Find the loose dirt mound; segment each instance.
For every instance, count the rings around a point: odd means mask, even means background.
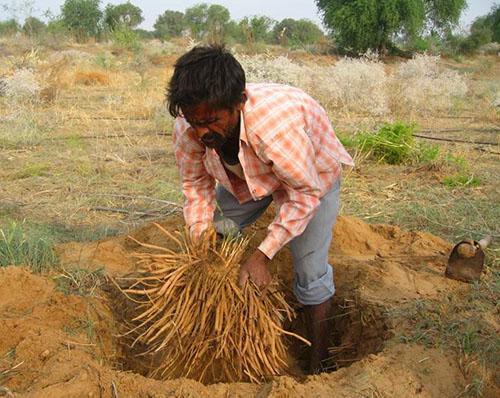
[[[440,298],[443,293],[457,294],[464,288],[462,284],[444,278],[443,273],[450,244],[430,234],[407,232],[387,225],[368,225],[354,218],[340,217],[337,224],[330,259],[334,267],[337,292],[335,298],[335,326],[332,355],[337,371],[310,377],[278,377],[264,385],[241,383],[205,385],[186,379],[160,381],[146,378],[137,373],[141,370],[116,338],[118,329],[116,303],[99,290],[97,297],[66,295],[58,291],[51,277],[34,275],[22,268],[8,267],[0,272],[0,383],[18,396],[35,397],[142,397],[190,396],[194,397],[261,396],[279,397],[302,396],[323,396],[350,397],[354,396],[441,397],[456,396],[464,390],[465,381],[453,355],[418,345],[402,344],[391,337],[398,333],[388,311],[417,298]],[[89,244],[67,244],[58,249],[64,267],[76,266],[93,270],[104,266],[109,274],[118,276],[133,272],[136,267],[130,256],[139,246],[125,236]],[[289,287],[293,276],[290,254],[284,249],[271,263]],[[142,242],[167,245],[164,238],[154,226],[146,226],[132,235]],[[257,245],[266,233],[264,220],[251,230],[253,247]],[[173,231],[182,223],[181,218],[172,218],[160,224]]]

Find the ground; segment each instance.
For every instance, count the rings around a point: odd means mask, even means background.
[[[331,353],[340,370],[315,376],[288,376],[278,377],[263,385],[244,383],[205,385],[186,379],[160,381],[146,378],[132,371],[126,348],[119,342],[116,315],[117,309],[106,293],[105,282],[95,286],[91,295],[70,295],[56,279],[62,275],[45,276],[35,275],[26,268],[10,266],[0,271],[0,297],[1,335],[0,352],[6,352],[2,361],[10,366],[4,385],[19,396],[33,397],[86,396],[255,396],[285,397],[292,396],[416,396],[427,397],[458,396],[466,387],[466,377],[453,351],[402,342],[402,335],[409,324],[403,313],[417,301],[426,300],[442,304],[451,297],[464,294],[469,288],[466,284],[445,278],[443,274],[450,246],[448,242],[428,233],[406,231],[387,225],[369,225],[356,218],[341,217],[337,224],[330,260],[335,269],[337,288],[335,301],[336,321],[335,331],[337,344]],[[77,245],[67,244],[58,247],[62,267],[75,263],[77,252],[79,267],[93,271],[105,266],[108,275],[118,278],[134,271],[136,266],[132,254],[139,247],[125,235],[99,242]],[[281,276],[287,288],[291,282],[290,254],[285,250],[272,263],[273,272]],[[145,243],[168,244],[156,228],[150,224],[131,234]],[[265,232],[265,222],[252,229],[252,244],[256,244]],[[173,232],[180,221],[179,216],[173,216],[160,223]],[[485,390],[486,396],[493,396],[498,390]]]
[[[21,39],[12,42],[1,41],[0,78],[26,68],[33,71],[44,89],[34,99],[12,100],[0,94],[0,345],[0,395],[52,397],[219,396],[298,396],[421,397],[499,396],[498,255],[499,221],[498,102],[500,64],[496,55],[439,60],[440,67],[459,73],[468,82],[467,96],[452,101],[444,108],[423,107],[411,112],[399,103],[400,93],[390,91],[390,112],[378,115],[349,108],[349,103],[332,104],[320,96],[337,132],[345,137],[375,129],[383,122],[417,123],[416,134],[477,143],[468,143],[415,139],[419,142],[438,143],[441,153],[438,159],[394,165],[375,160],[358,148],[350,148],[357,166],[343,175],[342,207],[330,259],[334,267],[337,286],[331,356],[332,367],[339,370],[306,378],[293,365],[290,374],[261,385],[242,383],[205,386],[191,380],[157,381],[140,376],[141,365],[120,341],[119,307],[110,294],[109,278],[122,276],[136,269],[131,253],[139,248],[125,237],[131,233],[140,240],[162,242],[151,222],[157,220],[172,230],[181,227],[179,182],[171,147],[172,121],[163,107],[164,89],[174,62],[186,44],[152,43],[135,52],[105,44],[54,44],[37,46]],[[464,238],[479,238],[489,232],[495,241],[487,253],[487,263],[480,283],[468,285],[442,277],[450,245]],[[298,65],[317,68],[338,63],[336,57],[272,48],[269,54],[285,55]],[[275,274],[281,275],[289,300],[291,277],[289,255],[285,250],[271,263]],[[265,219],[249,232],[255,234],[251,244],[256,245],[265,232]],[[382,66],[389,74],[407,60],[387,59]],[[289,327],[300,329],[301,310],[298,306],[299,321]],[[52,256],[51,247],[55,245],[58,259]],[[302,347],[292,354],[300,358]]]

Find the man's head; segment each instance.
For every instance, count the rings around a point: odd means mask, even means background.
[[[238,132],[239,122],[239,113],[243,106],[246,99],[245,92],[245,75],[243,69],[235,57],[221,46],[197,46],[179,58],[175,64],[174,73],[170,82],[167,93],[168,108],[171,115],[175,117],[182,116],[189,122],[202,142],[209,147],[219,147],[229,138]]]

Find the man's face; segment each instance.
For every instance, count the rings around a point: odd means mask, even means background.
[[[183,110],[184,117],[194,130],[197,136],[205,146],[216,149],[221,147],[229,138],[239,133],[238,129],[239,123],[240,112],[243,106],[243,102],[230,109],[214,109],[205,102],[198,105]]]

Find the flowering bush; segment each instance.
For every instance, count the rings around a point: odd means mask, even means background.
[[[388,111],[385,90],[387,78],[381,63],[367,60],[343,59],[334,66],[317,66],[301,65],[284,56],[273,57],[268,55],[259,54],[254,56],[239,55],[239,60],[245,70],[248,82],[271,82],[292,85],[301,88],[319,100],[323,105],[335,108],[345,113],[356,112],[375,114],[384,113]]]
[[[464,77],[457,72],[452,70],[441,68],[439,64],[439,56],[417,55],[415,58],[400,65],[394,74],[393,83],[395,93],[394,102],[403,107],[406,112],[429,113],[443,111],[447,111],[451,109],[456,99],[464,98],[467,92],[467,85]]]
[[[421,113],[438,112],[451,109],[457,99],[463,99],[467,91],[466,79],[455,71],[439,68],[439,57],[420,55],[400,65],[394,74],[388,74],[384,66],[376,56],[367,56],[359,59],[343,58],[333,66],[303,65],[297,63],[285,56],[274,57],[267,54],[260,54],[255,56],[239,55],[238,58],[246,72],[248,82],[272,82],[292,85],[301,88],[320,101],[323,105],[343,114],[358,113],[376,116],[389,113],[391,106],[400,113]]]
[[[5,78],[5,96],[12,101],[33,101],[37,99],[40,91],[40,86],[33,72],[28,69],[18,69],[9,77]]]

